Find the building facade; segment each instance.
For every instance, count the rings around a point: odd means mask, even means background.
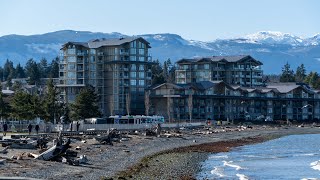
[[[99,105],[102,112],[105,116],[117,114],[122,115],[127,114],[127,106],[130,114],[144,114],[144,91],[151,83],[151,58],[148,53],[150,47],[149,42],[140,37],[125,37],[127,38],[109,39],[97,39],[87,42],[69,42],[64,44],[61,49],[62,57],[59,66],[59,77],[60,81],[58,86],[61,90],[61,95],[65,102],[72,103],[75,99],[81,88],[88,86],[93,86],[100,97]]]
[[[176,84],[181,84],[197,82],[204,81],[217,81],[222,80],[229,84],[234,84],[251,87],[255,86],[259,86],[263,85],[262,80],[262,76],[263,72],[261,68],[262,62],[255,59],[248,55],[241,56],[216,56],[200,58],[190,59],[182,59],[177,61],[176,80]]]
[[[197,83],[177,84],[166,83],[149,88],[152,105],[151,110],[153,114],[162,115],[169,121],[189,120],[189,109],[192,109],[192,119],[204,120],[208,119],[215,120],[237,120],[242,119],[259,120],[260,117],[276,120],[298,120],[296,121],[317,120],[320,118],[320,95],[319,91],[313,90],[304,84],[286,83],[271,84],[265,87],[257,87],[253,88],[249,87],[233,86],[221,81],[202,81]],[[191,98],[192,105],[191,108],[189,103]]]

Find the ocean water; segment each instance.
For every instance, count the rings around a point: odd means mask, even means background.
[[[288,136],[262,143],[253,145],[249,145],[236,148],[229,152],[223,153],[212,154],[206,161],[202,163],[202,170],[197,175],[197,179],[237,179],[241,180],[252,179],[270,179],[274,180],[289,179],[309,180],[318,179],[320,180],[320,134],[308,134],[306,135],[294,135]]]

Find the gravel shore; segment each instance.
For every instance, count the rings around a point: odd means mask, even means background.
[[[0,159],[7,158],[7,162],[0,166],[0,176],[10,176],[29,177],[41,179],[115,179],[123,178],[128,179],[193,179],[195,174],[199,169],[199,163],[205,160],[209,153],[227,151],[234,147],[246,144],[261,142],[269,139],[292,134],[311,134],[320,133],[320,128],[314,127],[305,127],[301,128],[295,127],[277,127],[255,126],[253,128],[241,129],[235,127],[229,128],[220,128],[188,130],[189,129],[181,130],[181,134],[164,134],[160,137],[148,137],[140,135],[127,135],[127,140],[116,143],[112,146],[99,144],[96,140],[86,137],[86,143],[76,140],[72,140],[72,150],[77,146],[82,147],[78,152],[79,155],[83,154],[87,156],[89,160],[88,164],[77,166],[72,166],[58,162],[45,161],[35,160],[27,157],[21,160],[9,160],[11,156],[27,151],[25,150],[9,149],[9,153],[5,155],[0,154]]]

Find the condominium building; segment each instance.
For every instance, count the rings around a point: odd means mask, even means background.
[[[131,114],[144,114],[144,89],[151,84],[151,58],[148,53],[148,49],[151,48],[148,41],[140,37],[125,37],[127,38],[107,39],[97,39],[86,42],[68,42],[63,45],[61,49],[62,56],[59,69],[60,81],[58,86],[61,90],[62,99],[69,103],[74,101],[81,88],[90,85],[94,87],[100,98],[99,106],[103,114],[107,116],[114,114],[122,115],[127,113],[128,106]]]
[[[201,81],[201,82],[182,84],[176,84],[166,83],[155,86],[149,88],[151,95],[152,113],[165,116],[166,120],[176,121],[189,119],[189,108],[192,109],[192,119],[204,120],[208,119],[215,120],[230,120],[245,119],[256,120],[261,117],[268,118],[275,120],[296,120],[300,121],[313,120],[320,120],[320,92],[312,89],[305,84],[289,83],[280,83],[270,84],[264,87],[249,87],[233,86],[221,81]]]
[[[222,80],[229,84],[234,84],[251,87],[254,86],[262,86],[262,74],[263,72],[261,68],[262,62],[255,59],[248,55],[243,55],[241,56],[218,56],[206,57],[190,59],[182,59],[177,62],[176,79],[176,83],[181,84],[197,82],[204,81],[216,81]]]

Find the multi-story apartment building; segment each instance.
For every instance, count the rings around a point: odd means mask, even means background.
[[[61,95],[64,100],[69,103],[74,101],[81,88],[89,85],[93,86],[100,97],[99,105],[102,112],[106,117],[112,114],[127,114],[127,100],[130,100],[130,114],[144,114],[144,89],[151,84],[151,58],[148,53],[148,49],[151,48],[148,41],[140,37],[128,37],[116,39],[97,39],[86,42],[67,42],[62,47],[62,57],[60,63],[60,82],[58,86],[62,91]]]
[[[199,119],[204,120],[208,119],[221,120],[230,120],[247,118],[254,120],[260,117],[269,117],[275,120],[320,120],[320,92],[316,90],[312,90],[307,86],[303,84],[289,83],[283,83],[271,84],[265,87],[250,87],[232,86],[222,81],[201,81],[201,82],[182,84],[176,84],[166,83],[149,88],[151,93],[152,113],[165,116],[166,119],[177,120],[189,120],[189,108],[190,94],[192,94],[192,119]]]
[[[216,56],[200,58],[188,59],[182,59],[177,62],[176,79],[176,83],[181,84],[196,82],[205,81],[211,81],[222,80],[229,84],[234,84],[251,87],[256,86],[262,86],[262,71],[261,67],[262,63],[248,55],[245,56]]]

